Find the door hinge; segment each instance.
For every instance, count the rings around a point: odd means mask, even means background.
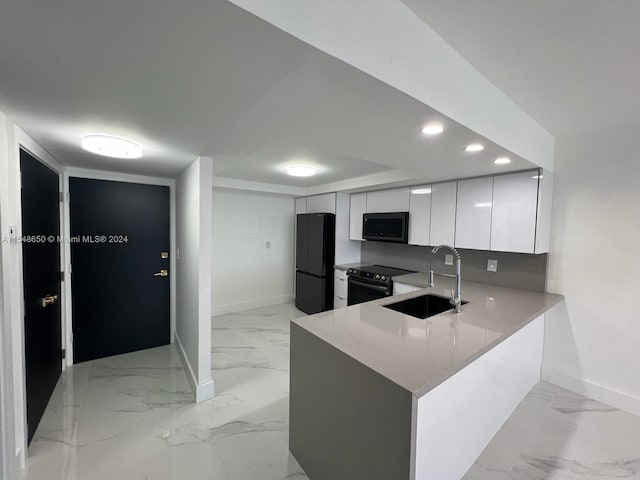
[[[59,201],[62,203],[64,203],[65,197],[64,192],[59,192]]]
[[[66,358],[66,349],[62,349],[61,352],[61,358],[64,359]]]
[[[60,274],[60,281],[63,282],[64,282],[65,277],[64,272],[65,271],[61,271]]]

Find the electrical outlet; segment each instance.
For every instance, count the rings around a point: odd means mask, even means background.
[[[445,265],[453,265],[453,255],[449,254],[445,254]]]
[[[487,271],[492,272],[497,272],[498,268],[498,261],[496,260],[489,259],[487,265]]]

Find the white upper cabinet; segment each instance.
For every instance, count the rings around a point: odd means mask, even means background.
[[[423,185],[410,188],[409,207],[409,238],[408,243],[414,245],[429,246],[431,215],[431,185]]]
[[[456,220],[456,203],[457,181],[434,184],[431,187],[430,241],[431,246],[444,245],[453,245],[454,243]],[[410,218],[410,225],[412,220]]]
[[[366,211],[367,205],[367,193],[361,193],[351,194],[350,199],[350,219],[349,238],[352,240],[362,240],[363,215]]]
[[[491,250],[498,251],[529,253],[534,253],[536,229],[536,219],[538,200],[539,172],[534,171],[503,175],[494,177],[492,222],[491,231]]]
[[[336,193],[327,193],[329,194],[316,195],[307,197],[307,213],[336,213]]]
[[[367,193],[366,208],[367,213],[403,212],[409,211],[409,188],[405,187],[403,188],[375,191]]]
[[[458,186],[456,216],[455,247],[460,248],[484,250],[490,250],[493,191],[493,176],[459,181]]]
[[[295,214],[306,214],[307,212],[307,197],[301,197],[295,199]]]

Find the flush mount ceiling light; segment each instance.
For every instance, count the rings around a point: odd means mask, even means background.
[[[534,179],[539,179],[543,178],[543,175],[535,175],[530,178]]]
[[[443,132],[444,128],[442,124],[436,123],[432,123],[425,125],[422,129],[422,133],[426,135],[435,135],[439,134]]]
[[[98,134],[92,134],[84,137],[81,142],[81,147],[85,150],[95,154],[114,158],[133,159],[142,157],[143,150],[141,146],[135,142],[124,138]]]
[[[419,188],[415,189],[412,189],[411,192],[412,194],[416,194],[420,195],[425,194],[430,194],[431,192],[431,188]]]
[[[303,177],[307,177],[315,175],[316,171],[315,167],[308,165],[302,165],[291,165],[287,167],[287,173],[292,176]]]
[[[482,144],[478,143],[473,143],[466,146],[465,149],[466,152],[472,152],[470,153],[479,152],[483,150],[484,150],[484,146]]]
[[[511,163],[511,160],[507,157],[499,157],[493,162],[498,165],[503,165]]]

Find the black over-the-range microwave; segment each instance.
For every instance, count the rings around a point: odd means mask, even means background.
[[[367,213],[363,214],[363,239],[368,240],[404,243],[408,243],[409,216],[409,212],[392,212],[390,213]]]

